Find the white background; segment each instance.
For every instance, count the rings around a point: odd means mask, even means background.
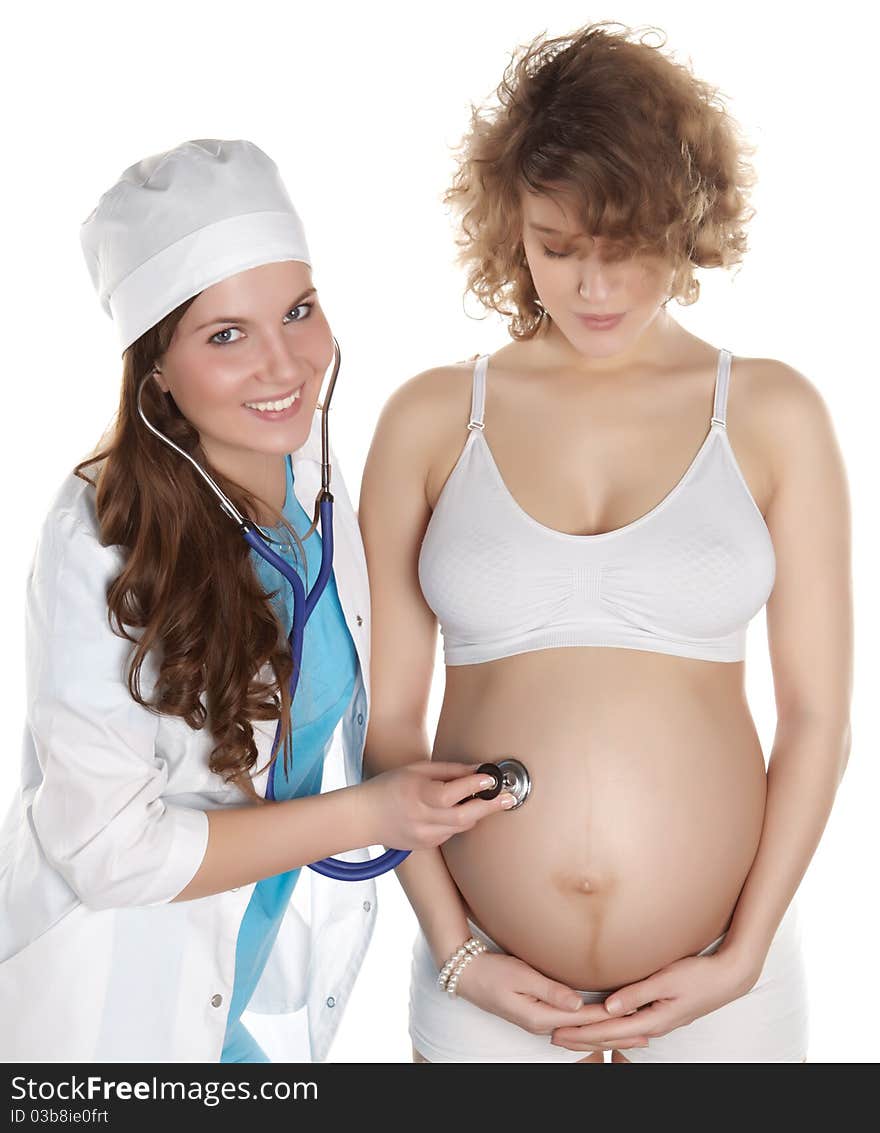
[[[748,258],[739,272],[701,271],[702,297],[695,307],[668,307],[687,329],[737,354],[780,358],[814,382],[830,409],[848,470],[853,512],[857,645],[852,756],[827,829],[799,892],[811,993],[811,1061],[876,1061],[880,1047],[876,1026],[878,727],[869,707],[877,681],[876,394],[876,85],[877,16],[871,6],[770,5],[744,0],[723,13],[704,2],[596,5],[548,0],[539,8],[532,2],[413,4],[165,3],[147,4],[51,4],[6,12],[0,85],[3,101],[3,343],[6,491],[0,620],[6,628],[2,688],[5,728],[0,799],[3,809],[15,793],[23,721],[24,585],[39,526],[59,483],[96,442],[116,408],[121,370],[115,334],[92,289],[79,246],[79,224],[127,165],[193,137],[249,138],[276,159],[306,228],[322,302],[344,353],[332,418],[333,437],[353,500],[377,415],[391,390],[422,369],[498,349],[509,339],[502,320],[462,301],[463,275],[453,266],[454,230],[440,199],[453,171],[452,151],[467,126],[469,107],[490,97],[513,49],[545,30],[553,37],[600,18],[663,28],[670,52],[716,86],[758,150],[759,178]],[[394,874],[379,878],[380,921],[330,1056],[331,1061],[410,1061],[406,1020],[413,913]],[[773,742],[773,696],[762,613],[749,631],[746,690],[766,754]],[[438,649],[431,728],[439,708],[443,678]]]

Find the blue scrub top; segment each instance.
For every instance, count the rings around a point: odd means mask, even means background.
[[[335,578],[332,574],[304,629],[302,667],[292,706],[292,756],[288,775],[284,771],[283,746],[279,753],[273,775],[276,800],[319,794],[322,786],[323,763],[337,725],[351,701],[358,670],[358,657],[339,602]],[[234,987],[220,1062],[270,1062],[269,1058],[244,1026],[240,1018],[257,985],[301,871],[301,867],[257,882],[241,924],[237,943]],[[293,604],[290,583],[252,548],[249,554],[265,591],[279,590],[271,600],[288,634],[292,626]],[[304,546],[307,561],[305,575],[298,547],[291,541],[287,551],[273,544],[273,549],[294,566],[309,591],[318,575],[321,561],[321,537],[317,527]],[[286,492],[282,512],[301,538],[313,522],[296,499],[291,459],[288,454]],[[266,528],[274,539],[284,539],[284,528]]]

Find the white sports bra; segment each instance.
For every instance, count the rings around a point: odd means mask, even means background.
[[[598,646],[644,650],[704,660],[732,662],[744,660],[747,625],[766,602],[774,585],[776,564],[770,532],[742,474],[727,436],[725,415],[732,353],[720,350],[713,411],[707,436],[683,477],[653,509],[622,528],[591,535],[573,535],[544,526],[522,509],[508,491],[484,435],[483,413],[488,354],[480,357],[474,367],[470,434],[444,486],[427,527],[419,555],[418,573],[423,595],[440,622],[446,665],[479,663],[534,650],[571,646]]]

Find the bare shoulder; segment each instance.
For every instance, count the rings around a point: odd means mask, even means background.
[[[760,439],[762,448],[771,463],[774,483],[777,487],[800,461],[810,461],[843,475],[843,461],[829,408],[815,382],[796,368],[780,360],[771,358],[746,358],[739,361],[739,394],[737,404],[748,418],[749,426]]]
[[[432,509],[442,485],[452,468],[467,435],[466,427],[470,414],[473,362],[469,361],[429,368],[404,381],[388,397],[378,417],[362,477],[361,499],[374,494],[383,497],[393,483],[398,492],[409,486],[423,496],[426,507]]]
[[[462,404],[469,408],[472,382],[472,363],[454,363],[424,370],[400,384],[387,399],[382,411],[382,416],[391,427],[413,426],[418,427],[430,426],[434,429],[445,420],[454,418]]]
[[[404,381],[388,397],[379,415],[371,448],[371,459],[378,459],[381,451],[400,456],[407,454],[427,472],[456,438],[462,440],[470,413],[473,362],[463,362],[429,368]]]
[[[827,405],[815,383],[796,368],[780,360],[769,358],[748,358],[742,360],[741,368],[748,394],[739,400],[749,403],[756,427],[764,426],[777,441],[789,442],[832,441],[834,434],[833,422]]]

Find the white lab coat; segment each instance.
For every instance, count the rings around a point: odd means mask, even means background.
[[[170,903],[197,872],[207,846],[209,808],[248,805],[245,794],[208,769],[209,729],[193,730],[179,717],[151,713],[131,699],[124,680],[131,643],[115,635],[107,622],[106,585],[122,569],[122,548],[100,546],[92,487],[71,473],[56,494],[40,533],[26,590],[26,715],[19,791],[0,831],[0,1061],[218,1062],[234,983],[235,942],[254,884],[196,900]],[[377,909],[375,880],[343,883],[304,867],[293,896],[308,884],[308,917],[291,903],[249,1010],[278,1017],[280,1042],[270,1056],[283,1061],[324,1061],[340,1022],[372,935]],[[359,783],[369,710],[369,589],[360,528],[332,451],[336,587],[361,665],[351,704],[337,728],[325,766],[325,787]],[[292,455],[297,498],[310,516],[321,484],[320,413],[315,413],[308,442]],[[261,768],[269,757],[277,721],[252,721]],[[280,1016],[305,1006],[308,1020],[295,1042]],[[149,657],[142,670],[142,691],[149,700],[158,669]],[[356,862],[370,856],[366,848],[339,855]],[[253,780],[258,793],[265,795],[266,771]]]

